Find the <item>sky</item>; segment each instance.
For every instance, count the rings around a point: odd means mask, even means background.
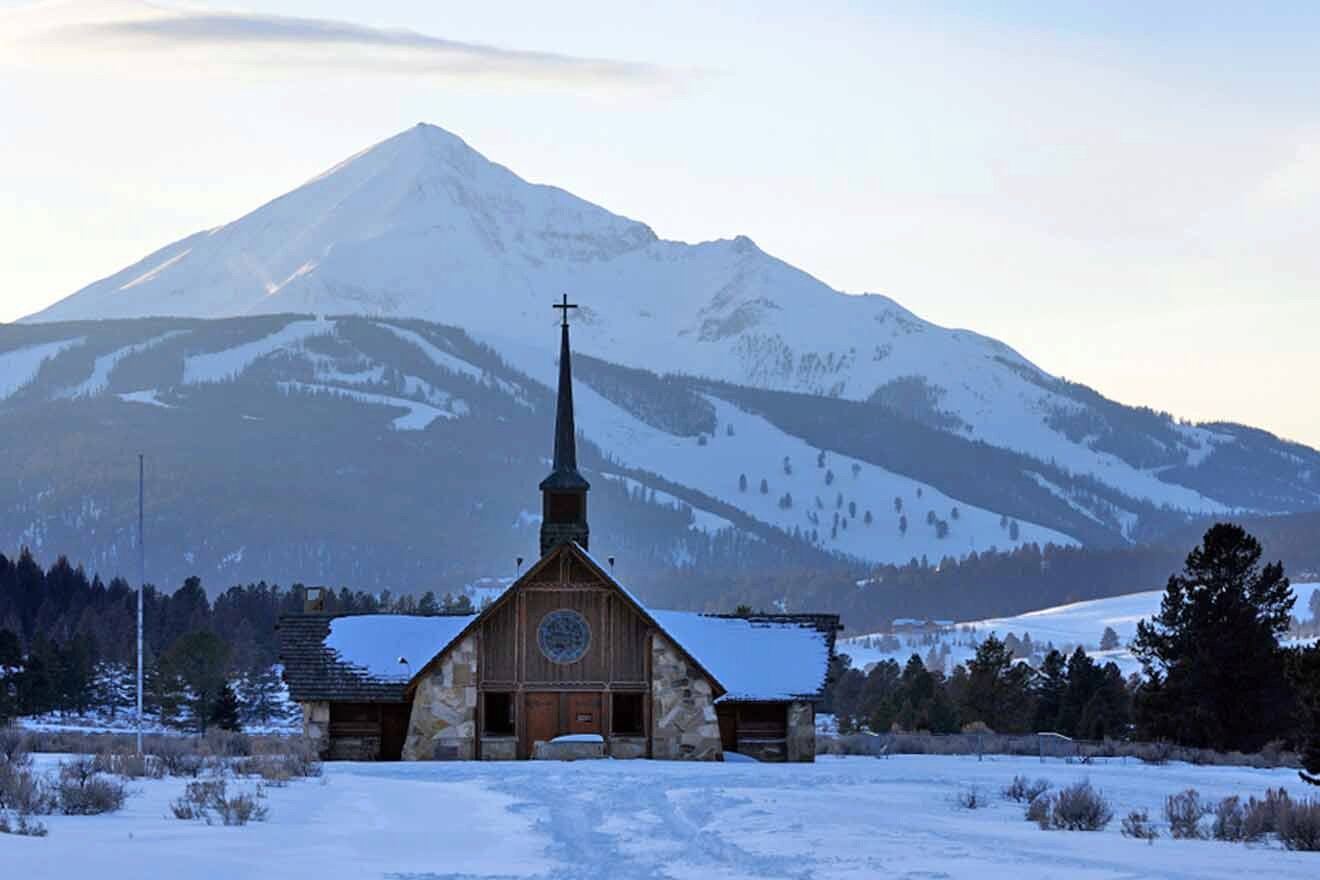
[[[1065,2],[672,2],[451,3],[434,0],[225,0],[147,5],[133,0],[31,4],[0,0],[0,322],[27,315],[191,232],[235,219],[366,147],[423,120],[443,127],[531,181],[551,183],[684,242],[748,235],[763,249],[847,292],[884,292],[926,319],[1002,339],[1043,368],[1121,400],[1196,420],[1236,420],[1320,448],[1320,64],[1320,5],[1307,3]]]

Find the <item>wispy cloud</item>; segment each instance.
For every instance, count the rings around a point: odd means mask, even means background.
[[[41,67],[115,63],[131,68],[151,67],[165,61],[177,72],[220,67],[267,72],[314,67],[344,72],[512,81],[530,84],[584,86],[649,86],[687,79],[693,74],[653,64],[516,49],[466,42],[405,30],[376,28],[345,21],[164,7],[131,2],[43,4],[14,12],[9,44],[23,62]]]

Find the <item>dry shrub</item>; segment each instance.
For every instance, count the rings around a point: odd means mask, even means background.
[[[200,820],[212,825],[216,820],[225,825],[245,825],[252,821],[265,821],[268,817],[268,810],[264,803],[264,793],[260,785],[251,793],[244,792],[229,795],[225,779],[212,779],[188,783],[183,796],[171,803],[171,811],[176,818],[183,820]]]
[[[1098,831],[1106,827],[1113,817],[1112,810],[1102,794],[1087,782],[1083,781],[1067,787],[1058,792],[1051,800],[1050,827],[1061,830],[1086,831]]]
[[[97,773],[93,759],[84,757],[60,765],[57,795],[60,811],[66,815],[97,815],[119,811],[127,800],[127,791],[123,784]]]
[[[1167,797],[1165,802],[1164,813],[1170,829],[1171,836],[1176,839],[1204,839],[1207,835],[1200,824],[1201,820],[1213,811],[1211,807],[1200,799],[1199,793],[1194,789],[1188,789],[1183,792]]]
[[[99,754],[94,758],[96,771],[128,779],[160,779],[166,777],[166,767],[158,757],[149,754],[139,755],[134,753],[112,752]]]
[[[1211,834],[1214,839],[1232,842],[1240,842],[1246,840],[1246,812],[1237,796],[1233,796],[1221,800],[1214,810],[1214,816],[1211,827]]]
[[[195,778],[200,775],[205,765],[205,761],[191,742],[176,737],[162,737],[149,746],[150,753],[162,763],[166,773],[170,776]]]
[[[1150,822],[1147,810],[1133,810],[1121,822],[1121,832],[1123,836],[1132,838],[1143,839],[1150,843],[1159,837],[1159,832]]]
[[[1050,789],[1051,785],[1048,780],[1042,778],[1031,782],[1025,776],[1017,775],[1013,780],[1002,792],[1005,799],[1028,804]]]
[[[30,762],[30,739],[21,729],[15,726],[0,727],[0,766],[15,766]]]
[[[219,730],[211,730],[206,733],[200,745],[200,751],[209,757],[236,758],[247,757],[253,754],[253,746],[250,737],[242,732]]]
[[[1267,789],[1264,800],[1258,800],[1254,797],[1250,798],[1245,809],[1243,836],[1248,841],[1259,840],[1270,834],[1278,833],[1282,814],[1291,807],[1291,801],[1285,789]]]
[[[1279,810],[1279,825],[1278,832],[1280,840],[1288,850],[1311,852],[1320,851],[1320,801],[1314,800],[1290,802]]]
[[[973,810],[989,806],[988,799],[979,787],[974,786],[960,791],[957,797],[957,803],[961,808]]]
[[[1047,794],[1041,794],[1030,802],[1025,812],[1026,821],[1036,822],[1042,829],[1048,829],[1050,821],[1052,798]]]

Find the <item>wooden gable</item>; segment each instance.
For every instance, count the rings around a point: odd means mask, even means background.
[[[536,563],[456,638],[453,643],[419,671],[408,685],[408,692],[459,642],[472,633],[478,634],[481,684],[482,689],[648,690],[651,634],[664,631],[638,602],[574,543],[558,545]],[[547,657],[538,644],[538,629],[546,616],[557,611],[571,611],[585,620],[591,634],[584,654],[573,662],[556,662]],[[722,685],[678,644],[692,668],[709,680],[717,696],[724,692]]]

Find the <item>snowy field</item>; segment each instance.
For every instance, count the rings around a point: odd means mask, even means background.
[[[1067,653],[1079,645],[1098,663],[1115,662],[1125,676],[1140,671],[1140,665],[1127,646],[1135,636],[1137,623],[1158,613],[1164,590],[1157,590],[1064,605],[1014,616],[958,624],[953,631],[930,636],[898,635],[899,649],[881,647],[882,634],[868,634],[840,640],[837,651],[850,655],[855,668],[862,669],[881,661],[891,659],[903,665],[914,652],[925,659],[932,647],[949,646],[944,660],[945,672],[975,656],[973,641],[982,641],[992,633],[1002,640],[1011,633],[1020,638],[1028,633],[1038,650],[1049,644]],[[1297,600],[1292,614],[1304,621],[1310,617],[1309,604],[1312,596],[1320,587],[1317,583],[1295,584],[1291,585]],[[1120,648],[1101,652],[1098,647],[1105,627],[1112,627],[1119,637]]]
[[[235,829],[169,819],[168,803],[185,787],[180,779],[132,783],[138,793],[120,814],[100,817],[49,817],[46,839],[0,836],[0,863],[5,877],[115,880],[146,877],[221,878],[390,878],[394,880],[494,880],[501,878],[656,880],[667,878],[773,878],[859,880],[878,877],[1073,878],[1313,878],[1320,875],[1320,854],[1287,852],[1274,842],[1256,845],[1160,839],[1152,845],[1120,836],[1118,822],[1130,809],[1147,809],[1155,820],[1166,795],[1194,786],[1206,797],[1261,795],[1267,786],[1285,786],[1295,798],[1307,794],[1294,771],[1109,762],[1085,767],[1025,758],[905,756],[889,758],[822,758],[816,765],[689,764],[630,761],[494,764],[329,764],[323,778],[268,790],[269,822]],[[1086,778],[1109,798],[1116,817],[1107,830],[1098,833],[1043,831],[1024,820],[1022,806],[1000,799],[999,790],[1017,774],[1047,778],[1056,788]],[[957,793],[974,785],[991,796],[989,807],[972,811],[956,806]],[[57,756],[39,756],[39,766],[54,766]]]

